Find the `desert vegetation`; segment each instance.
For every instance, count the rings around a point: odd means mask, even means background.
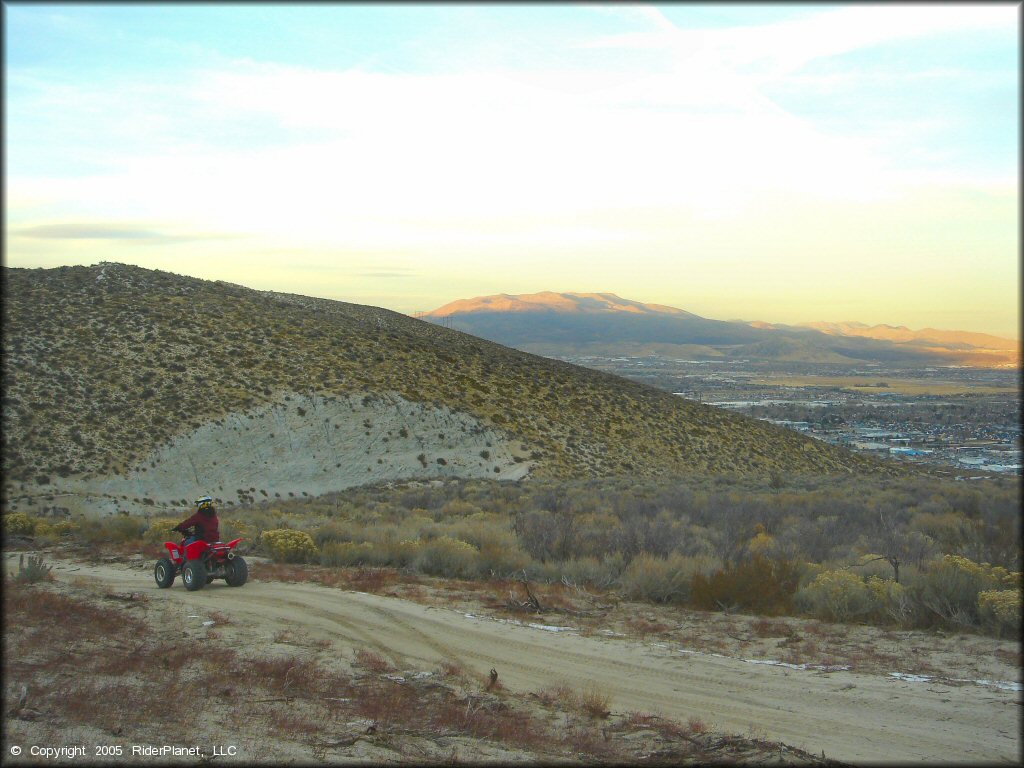
[[[52,486],[68,476],[102,476],[148,469],[147,457],[176,437],[202,426],[297,393],[331,396],[395,393],[412,402],[441,404],[471,415],[532,447],[527,454],[541,477],[631,476],[642,477],[694,472],[768,475],[773,471],[816,471],[899,472],[898,468],[826,445],[780,428],[686,400],[622,378],[518,352],[487,341],[378,308],[249,289],[116,264],[46,270],[3,269],[3,449],[8,498]]]
[[[209,758],[209,745],[229,741],[246,762],[352,760],[363,762],[413,761],[417,764],[477,764],[479,759],[597,764],[647,763],[677,765],[785,754],[800,764],[836,764],[801,751],[755,737],[719,733],[695,716],[683,723],[646,712],[611,713],[608,693],[556,684],[529,695],[507,693],[496,674],[477,677],[452,659],[427,670],[401,670],[373,649],[347,649],[340,660],[330,641],[302,646],[284,629],[267,645],[241,649],[226,635],[234,629],[227,616],[210,611],[208,626],[185,629],[186,643],[167,636],[160,610],[141,593],[97,594],[86,585],[13,582],[4,591],[4,733],[6,742],[58,743],[70,733],[85,742],[122,745],[121,760],[104,757],[102,762],[136,763],[125,745],[176,742],[183,734]],[[195,655],[193,643],[202,643],[203,653]]]
[[[538,481],[522,484],[476,480],[370,487],[318,498],[267,502],[227,513],[221,525],[224,537],[245,536],[248,549],[282,564],[310,564],[329,569],[390,569],[411,574],[503,584],[555,584],[629,600],[767,617],[797,615],[833,622],[862,622],[896,627],[977,631],[1001,637],[1017,637],[1020,622],[1021,560],[1018,484],[1010,479],[977,487],[931,479],[804,478],[758,485],[752,481]],[[166,536],[169,518],[117,516],[103,520],[58,523],[18,513],[7,517],[7,525],[49,544],[66,537],[151,548]]]

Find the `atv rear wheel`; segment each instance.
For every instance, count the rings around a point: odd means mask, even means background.
[[[236,587],[242,586],[247,582],[248,572],[247,564],[243,558],[237,556],[228,561],[227,568],[226,581],[229,586]]]
[[[168,588],[173,584],[175,577],[175,569],[171,560],[165,557],[158,560],[154,570],[154,575],[157,586],[162,589]]]
[[[196,591],[201,589],[205,586],[207,579],[207,573],[205,564],[201,561],[186,561],[182,571],[182,578],[187,590],[192,591]]]

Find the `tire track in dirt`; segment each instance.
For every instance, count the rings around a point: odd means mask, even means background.
[[[562,682],[580,691],[592,686],[611,696],[615,711],[655,712],[684,721],[693,716],[720,730],[757,735],[845,761],[1003,761],[1016,762],[1019,744],[1017,716],[1021,694],[967,685],[951,691],[933,692],[926,686],[883,676],[843,672],[826,673],[749,664],[739,659],[681,653],[676,649],[628,640],[552,632],[482,618],[470,619],[460,612],[377,595],[349,592],[308,583],[253,582],[238,590],[216,582],[200,592],[188,593],[179,585],[167,591],[157,591],[150,572],[115,565],[81,566],[75,572],[55,569],[54,575],[63,580],[77,576],[108,588],[144,592],[153,601],[173,601],[188,610],[218,610],[255,631],[271,636],[280,623],[342,643],[368,645],[405,664],[460,661],[481,675],[494,666],[507,690],[528,694]]]
[[[379,641],[379,635],[361,628],[354,623],[343,620],[337,612],[321,609],[307,603],[292,599],[285,600],[271,598],[251,607],[256,610],[266,613],[268,608],[277,607],[276,615],[283,621],[300,631],[311,624],[315,624],[324,634],[333,637],[339,636],[350,641],[354,649],[371,649],[389,657],[393,664],[400,664],[399,660],[392,656],[388,647]],[[301,622],[295,619],[296,614],[302,617]]]

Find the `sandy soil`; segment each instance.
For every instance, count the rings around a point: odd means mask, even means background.
[[[699,718],[717,730],[751,734],[845,762],[1019,762],[1021,692],[965,681],[992,669],[972,666],[969,646],[958,657],[945,647],[945,673],[928,681],[902,680],[883,671],[808,669],[750,662],[758,657],[734,628],[731,639],[736,645],[717,654],[695,651],[699,643],[682,644],[666,637],[623,637],[589,629],[553,630],[553,625],[571,626],[571,622],[522,618],[519,623],[452,605],[434,605],[393,597],[348,591],[314,584],[259,580],[259,562],[253,563],[253,580],[239,590],[216,581],[198,593],[188,593],[179,582],[161,593],[153,582],[150,562],[94,564],[57,560],[53,572],[58,581],[95,584],[98,589],[142,593],[167,605],[163,616],[169,628],[195,625],[214,612],[232,619],[219,630],[242,644],[267,643],[285,633],[303,643],[320,641],[339,661],[356,649],[375,650],[402,671],[427,670],[448,659],[484,676],[493,667],[507,690],[528,694],[562,684],[578,689],[596,688],[610,695],[612,711],[654,713],[677,719]],[[780,638],[760,638],[748,631],[749,639],[778,649]],[[695,636],[699,626],[675,628]],[[710,622],[704,631],[717,634]],[[963,638],[964,643],[985,639]]]
[[[262,499],[316,496],[368,483],[444,477],[522,479],[534,464],[526,458],[533,448],[472,416],[441,406],[409,401],[392,392],[370,399],[355,395],[335,397],[294,393],[284,393],[273,403],[223,417],[182,435],[140,460],[138,467],[121,475],[73,475],[66,478],[52,477],[52,484],[39,486],[29,495],[16,499],[23,512],[55,505],[81,514],[150,513],[156,510],[180,511],[183,501],[208,493],[229,505],[244,502],[245,498]]]

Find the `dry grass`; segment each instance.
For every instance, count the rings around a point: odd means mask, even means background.
[[[625,625],[630,632],[644,638],[650,635],[659,635],[673,628],[669,625],[655,620],[651,620],[644,617],[631,617],[626,620]]]
[[[375,651],[357,650],[356,663],[373,674],[352,674],[327,667],[310,656],[261,655],[255,646],[243,655],[224,640],[210,634],[198,660],[189,646],[161,639],[149,624],[150,605],[102,604],[103,596],[75,587],[9,585],[3,596],[7,627],[3,674],[11,686],[28,685],[29,709],[19,709],[8,695],[4,720],[17,730],[36,717],[62,733],[90,727],[128,741],[147,742],[171,729],[212,738],[211,723],[231,723],[241,742],[252,744],[252,755],[288,743],[305,750],[302,754],[327,759],[328,750],[363,739],[378,748],[418,751],[427,741],[436,755],[443,739],[457,737],[521,752],[526,762],[543,763],[555,757],[582,763],[635,763],[642,753],[645,762],[662,765],[714,761],[717,753],[699,739],[712,734],[705,722],[693,717],[686,725],[638,712],[620,718],[610,714],[610,696],[593,687],[579,692],[562,683],[544,691],[532,703],[493,686],[487,691],[454,659],[439,664],[440,674],[423,680],[395,680],[382,676],[394,667]],[[189,707],[168,706],[168,702],[193,702]],[[460,758],[474,763],[472,751]]]
[[[555,707],[565,711],[581,713],[593,718],[606,719],[610,714],[610,696],[602,691],[594,687],[589,687],[581,693],[564,683],[560,683],[537,692],[536,698],[546,706]]]
[[[994,655],[999,659],[1009,664],[1017,666],[1024,666],[1024,650],[1020,646],[1016,650],[1004,649],[1000,648],[995,650]]]
[[[579,708],[588,715],[595,718],[606,719],[611,713],[610,708],[611,696],[596,688],[588,688],[579,697]]]
[[[702,720],[696,717],[692,717],[688,719],[686,727],[687,731],[692,734],[701,734],[709,732],[711,730],[707,724]]]
[[[440,663],[438,669],[441,675],[445,677],[463,678],[466,674],[464,667],[456,661],[446,660]]]
[[[760,638],[771,637],[791,637],[795,632],[785,621],[762,618],[753,622],[750,628],[752,632]]]
[[[355,659],[356,663],[372,672],[380,674],[391,672],[394,670],[394,666],[381,655],[377,652],[360,649],[355,652]]]
[[[376,568],[360,567],[346,573],[350,587],[356,590],[371,593],[379,593],[399,582],[399,573],[394,568]]]

